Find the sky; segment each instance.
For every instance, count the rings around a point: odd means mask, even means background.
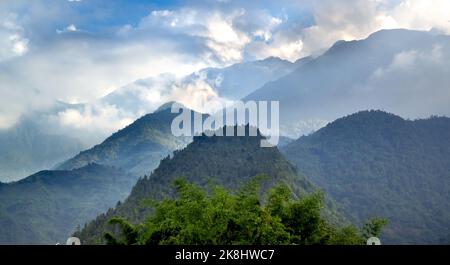
[[[338,40],[362,39],[381,29],[402,28],[422,30],[437,30],[444,33],[450,33],[450,0],[288,0],[266,1],[240,0],[153,1],[133,0],[1,0],[0,8],[0,129],[11,128],[23,114],[47,108],[57,100],[70,103],[82,103],[91,102],[139,79],[157,77],[165,73],[180,77],[207,67],[222,67],[237,63],[261,59],[271,56],[293,61],[305,56],[320,54]],[[103,123],[98,123],[91,111],[63,113],[59,118],[61,123],[106,126],[111,123],[111,131],[131,122],[131,117],[118,120],[114,118],[119,113],[111,106],[93,106]],[[190,87],[188,92],[197,89]]]

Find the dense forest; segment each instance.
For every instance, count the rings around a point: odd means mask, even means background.
[[[100,212],[105,211],[119,200],[123,200],[129,193],[137,178],[116,168],[94,164],[90,164],[79,169],[65,170],[41,171],[17,182],[4,184],[0,184],[0,244],[53,244],[65,242],[70,234],[74,232],[76,226],[94,218]]]
[[[305,136],[282,148],[282,153],[317,185],[322,188],[336,200],[347,217],[357,223],[362,223],[366,219],[374,215],[388,218],[390,223],[383,234],[386,243],[417,244],[436,244],[448,242],[450,231],[450,118],[434,117],[422,120],[405,120],[398,116],[380,111],[363,111],[337,120],[309,136]]]

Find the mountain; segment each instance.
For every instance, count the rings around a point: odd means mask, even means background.
[[[72,114],[84,116],[92,115],[95,120],[105,108],[117,111],[116,120],[133,120],[156,109],[160,101],[154,102],[155,93],[161,93],[161,98],[165,98],[169,90],[175,85],[181,87],[195,86],[197,82],[202,82],[214,89],[221,96],[233,99],[238,99],[257,89],[265,83],[276,79],[292,71],[296,68],[309,61],[309,57],[301,59],[294,63],[273,57],[263,60],[236,64],[223,68],[207,68],[182,78],[177,78],[169,74],[165,74],[155,77],[138,80],[128,85],[118,89],[95,102],[83,104],[70,104],[58,101],[46,109],[24,114],[16,125],[9,129],[0,131],[0,181],[6,182],[21,179],[37,171],[52,168],[58,163],[68,159],[87,147],[97,144],[113,131],[108,128],[92,128],[78,127],[75,123],[66,124],[65,118],[70,118]],[[139,173],[146,173],[146,169],[154,166],[134,169]],[[73,168],[79,166],[74,164],[61,167],[64,168]],[[87,163],[80,162],[81,166]],[[180,147],[177,142],[176,147]],[[163,155],[168,153],[163,151]]]
[[[191,141],[193,137],[174,137],[171,132],[172,119],[180,114],[170,112],[173,101],[163,105],[153,113],[145,115],[128,126],[113,134],[100,144],[93,147],[60,164],[56,170],[48,170],[39,172],[19,181],[0,185],[0,244],[52,244],[63,241],[73,232],[76,225],[81,225],[125,198],[139,177],[149,173],[159,164],[160,160],[174,151],[185,146]],[[206,116],[196,113],[203,118]]]
[[[175,150],[186,146],[192,139],[192,137],[174,137],[171,131],[171,124],[173,119],[180,114],[176,113],[171,113],[171,108],[173,101],[162,106],[153,113],[144,116],[138,119],[133,123],[113,134],[101,143],[88,150],[82,152],[58,166],[58,169],[72,169],[79,168],[91,163],[95,163],[118,167],[135,175],[141,176],[150,172],[158,165],[160,160]]]
[[[71,170],[41,171],[17,182],[5,184],[0,184],[0,244],[49,244],[64,243],[76,227],[95,217],[98,213],[104,211],[126,197],[137,178],[126,173],[116,168],[108,167],[96,164],[90,164],[79,169]]]
[[[298,195],[303,192],[315,190],[314,186],[302,175],[298,174],[295,168],[290,163],[286,161],[276,147],[266,148],[260,147],[261,135],[257,137],[220,137],[216,136],[210,137],[204,135],[195,137],[192,143],[182,150],[175,151],[172,157],[167,157],[162,160],[158,168],[149,176],[140,179],[133,188],[129,197],[115,209],[111,209],[86,225],[82,231],[75,234],[86,244],[92,244],[101,243],[102,234],[110,228],[107,223],[109,219],[115,216],[121,216],[135,223],[141,222],[145,216],[150,210],[141,203],[145,200],[154,199],[158,200],[172,195],[172,183],[176,178],[183,177],[189,181],[203,186],[213,183],[223,185],[233,191],[259,174],[267,176],[262,187],[266,188],[280,181],[287,183],[293,192]]]
[[[6,182],[15,181],[25,177],[35,172],[45,169],[51,168],[62,160],[70,158],[78,152],[83,149],[83,144],[78,140],[66,135],[45,131],[34,114],[34,117],[23,117],[14,127],[4,130],[0,130],[0,181]]]
[[[249,62],[239,63],[223,68],[209,68],[203,69],[186,77],[183,82],[187,82],[188,83],[199,78],[203,79],[218,92],[219,96],[231,99],[239,99],[251,93],[266,84],[288,74],[297,68],[311,61],[312,57],[306,57],[298,60],[294,63],[275,57],[270,57],[263,60]]]
[[[431,115],[450,115],[450,94],[448,88],[450,81],[450,65],[446,62],[450,61],[450,36],[437,34],[431,32],[404,30],[398,29],[375,32],[366,39],[354,41],[339,41],[323,54],[301,66],[292,72],[272,82],[268,82],[264,86],[247,96],[243,100],[280,100],[280,114],[281,124],[291,136],[295,131],[297,136],[309,133],[340,117],[351,114],[363,109],[380,109],[401,115],[408,118],[425,118]]]
[[[398,116],[380,111],[364,111],[336,120],[310,136],[304,136],[282,148],[282,153],[316,184],[332,196],[342,207],[345,214],[360,223],[371,215],[386,217],[390,222],[384,234],[385,243],[406,244],[435,244],[441,242],[450,233],[450,118],[439,117],[417,120],[405,120]]]
[[[120,88],[100,99],[101,104],[111,105],[122,111],[137,114],[144,112],[152,112],[155,108],[155,97],[160,98],[171,98],[171,90],[175,87],[188,90],[199,87],[209,89],[220,97],[235,100],[240,99],[264,85],[266,83],[277,79],[291,72],[302,65],[310,61],[312,57],[305,57],[293,63],[276,57],[270,57],[263,60],[239,63],[223,68],[205,68],[184,77],[178,78],[170,74],[162,74],[155,77],[145,78],[136,81],[130,84]]]

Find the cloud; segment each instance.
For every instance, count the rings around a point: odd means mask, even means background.
[[[243,60],[243,52],[244,48],[250,41],[248,34],[240,30],[234,26],[234,22],[238,17],[246,15],[243,10],[236,10],[230,13],[223,13],[212,10],[201,10],[189,8],[184,8],[177,10],[153,10],[148,17],[143,18],[136,30],[141,32],[160,28],[170,31],[179,38],[197,42],[202,50],[201,59],[213,64],[230,64]]]
[[[302,55],[317,54],[329,47],[335,42],[339,40],[349,40],[362,39],[374,32],[383,29],[401,28],[419,30],[427,30],[436,29],[446,33],[450,33],[450,2],[445,0],[428,1],[426,0],[400,0],[396,1],[392,0],[315,0],[313,3],[313,11],[315,24],[305,29],[301,32],[303,43]]]
[[[89,140],[92,141],[92,138],[99,140],[111,133],[133,122],[135,118],[112,105],[103,105],[97,102],[93,104],[87,104],[81,108],[68,108],[56,114],[58,123],[60,123],[55,125],[67,129],[74,129],[82,132],[82,135],[90,135]],[[78,136],[74,135],[78,138],[80,137],[79,133]]]
[[[69,25],[63,29],[61,30],[57,29],[56,32],[59,34],[67,32],[74,32],[78,31],[77,27],[73,24],[71,24]]]
[[[113,2],[71,0],[52,3],[46,0],[26,1],[17,0],[0,3],[0,111],[0,128],[11,127],[23,113],[47,108],[56,100],[74,103],[98,104],[88,110],[66,113],[58,117],[65,124],[73,124],[77,119],[87,127],[96,119],[115,124],[114,128],[135,115],[153,109],[166,100],[178,100],[193,108],[200,108],[200,102],[223,101],[202,77],[187,83],[176,81],[159,85],[152,84],[150,89],[144,89],[144,85],[136,85],[135,80],[156,79],[164,73],[171,73],[176,79],[205,67],[222,67],[238,62],[274,56],[293,61],[303,56],[320,54],[338,40],[361,39],[380,29],[399,27],[426,30],[434,29],[450,34],[450,2],[445,0],[283,0],[274,3],[270,1],[189,1],[184,3],[140,5],[133,8],[134,1]],[[135,83],[136,93],[146,101],[147,107],[127,112],[115,105],[92,103],[118,88]],[[399,55],[398,61],[411,59],[414,66],[418,59],[408,58],[419,55],[412,54]],[[385,77],[395,68],[382,70]],[[109,120],[117,114],[117,122]],[[136,12],[123,12],[130,9]]]
[[[8,60],[15,57],[22,56],[28,52],[28,46],[29,40],[25,37],[25,33],[23,27],[19,24],[18,20],[18,15],[14,13],[2,14],[0,11],[0,62]]]

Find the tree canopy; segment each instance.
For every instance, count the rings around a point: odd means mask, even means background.
[[[370,220],[361,230],[351,225],[339,227],[326,221],[321,214],[324,198],[323,193],[317,192],[296,198],[287,185],[281,183],[268,190],[265,194],[261,194],[261,187],[256,178],[242,187],[239,191],[232,193],[221,186],[215,186],[204,189],[183,179],[177,179],[174,183],[177,197],[149,203],[154,210],[143,223],[135,226],[120,218],[111,218],[110,223],[118,227],[121,232],[118,237],[109,232],[104,234],[107,244],[122,244],[204,245],[282,245],[295,244],[300,245],[323,244],[346,245],[365,244],[367,236],[378,236],[387,221],[380,219]]]

